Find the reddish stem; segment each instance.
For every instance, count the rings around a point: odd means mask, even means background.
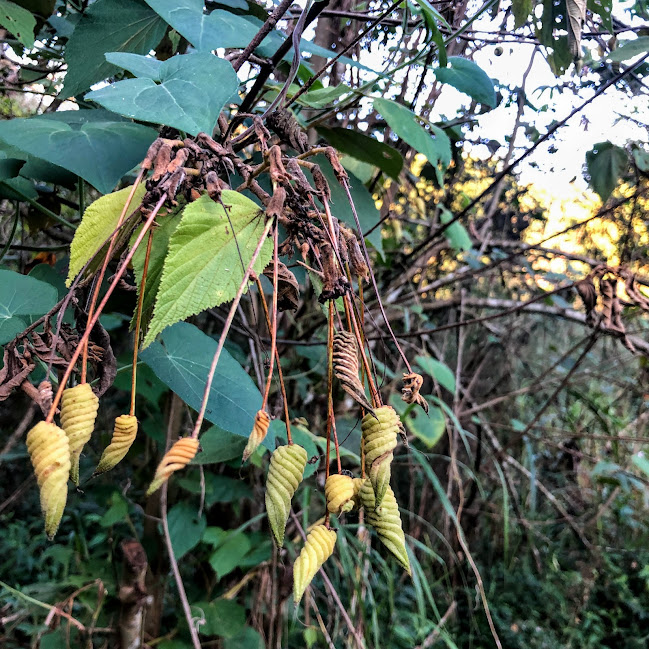
[[[276,226],[274,232],[274,250],[273,273],[273,287],[272,310],[272,326],[270,326],[271,336],[271,348],[268,374],[261,409],[265,411],[266,407],[271,385],[276,349],[277,327],[277,303],[278,281],[278,227]]]

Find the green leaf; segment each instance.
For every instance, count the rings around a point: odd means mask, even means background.
[[[78,227],[70,247],[70,260],[68,276],[66,282],[68,288],[86,263],[101,249],[105,242],[117,226],[121,213],[131,190],[131,185],[121,190],[101,197],[88,206]],[[141,202],[146,191],[145,184],[141,183],[137,188],[131,202],[130,210],[135,209]]]
[[[586,164],[591,186],[600,197],[602,202],[606,201],[616,187],[629,163],[627,154],[624,149],[609,142],[601,142],[594,145],[593,149],[586,153]]]
[[[180,502],[171,509],[168,514],[168,518],[169,534],[175,558],[179,560],[199,543],[204,532],[207,526],[206,518],[204,514],[198,517],[197,512],[198,507],[185,502]]]
[[[208,464],[224,462],[230,460],[241,457],[246,444],[246,439],[240,435],[237,435],[225,430],[217,425],[212,427],[203,433],[200,439],[202,452],[197,454],[191,464]]]
[[[119,492],[114,492],[111,498],[111,505],[105,512],[99,522],[102,527],[112,527],[117,523],[126,521],[128,514],[128,503]]]
[[[225,639],[223,645],[224,649],[264,649],[264,643],[262,638],[258,632],[252,627],[245,627],[243,630],[230,638]]]
[[[215,10],[208,14],[204,12],[204,0],[147,0],[147,4],[154,10],[170,25],[193,45],[199,51],[205,52],[221,48],[233,48],[246,47],[258,31],[258,27],[251,22],[242,17],[220,9]]]
[[[425,130],[418,122],[416,115],[409,109],[393,101],[380,98],[376,98],[373,103],[375,108],[384,118],[392,130],[409,145],[425,156],[434,168],[440,185],[443,181],[443,173],[450,163],[452,158],[450,140],[443,130],[433,125],[429,125],[430,131]],[[441,165],[441,171],[437,165]]]
[[[28,322],[20,316],[33,316],[40,317],[54,307],[58,297],[56,288],[42,281],[8,270],[0,270],[0,344],[4,344],[10,341],[27,327]]]
[[[36,26],[36,21],[32,13],[12,2],[5,0],[0,0],[0,25],[16,37],[16,39],[28,48],[34,47],[34,30]]]
[[[403,157],[399,151],[360,132],[353,129],[320,127],[316,130],[328,143],[340,152],[347,154],[359,160],[375,165],[389,176],[398,181],[399,175],[403,167]]]
[[[141,121],[167,125],[193,135],[203,132],[212,134],[222,108],[238,89],[238,78],[231,64],[207,52],[196,52],[189,54],[178,55],[160,63],[155,72],[152,68],[145,71],[146,62],[153,60],[146,57],[139,57],[143,62],[129,68],[139,78],[123,80],[87,94],[84,99],[96,102],[107,109]],[[107,55],[108,61],[115,62],[121,59]],[[136,55],[129,55],[130,62]],[[154,76],[147,77],[152,71]]]
[[[218,579],[223,578],[238,567],[239,563],[251,548],[251,544],[247,535],[242,532],[236,532],[228,535],[225,540],[210,557],[209,561],[216,574]]]
[[[357,227],[347,194],[336,178],[331,166],[324,156],[317,156],[312,160],[319,165],[328,182],[331,192],[331,209],[334,216],[352,227],[355,232]],[[381,218],[371,195],[360,180],[350,173],[349,177],[350,191],[363,233],[367,232],[375,226]],[[376,228],[365,238],[383,257],[383,248],[380,228]]]
[[[432,377],[443,387],[453,394],[455,394],[456,388],[454,372],[444,363],[429,356],[416,356],[415,361],[421,369]]]
[[[97,0],[84,12],[69,39],[65,51],[65,57],[68,67],[61,96],[65,98],[76,95],[90,88],[93,84],[116,73],[119,69],[105,60],[105,52],[132,52],[144,55],[157,46],[164,35],[167,26],[165,22],[141,0]]]
[[[532,0],[513,0],[512,4],[512,8],[515,20],[515,29],[517,29],[526,23],[532,11],[533,6]]]
[[[492,80],[476,63],[462,57],[449,57],[448,61],[449,67],[435,69],[435,75],[438,81],[445,83],[468,95],[473,99],[492,108],[496,107],[496,95]]]
[[[634,40],[625,42],[619,47],[604,57],[611,62],[622,62],[640,55],[646,54],[649,50],[649,36],[640,36]]]
[[[428,415],[424,410],[417,406],[407,406],[396,393],[390,396],[390,403],[400,416],[407,429],[429,449],[433,448],[442,437],[446,429],[446,421],[443,413],[441,409],[437,407],[430,407]]]
[[[199,410],[210,364],[218,343],[189,323],[177,323],[163,332],[160,342],[156,342],[140,353],[140,357],[154,372],[158,378],[170,388],[194,410]],[[253,427],[255,415],[261,406],[262,396],[250,377],[224,348],[215,372],[205,415],[208,420],[231,433],[248,438]]]
[[[145,288],[145,293],[142,304],[141,331],[146,332],[153,313],[155,300],[159,287],[170,238],[181,220],[182,214],[180,210],[175,213],[156,217],[156,222],[159,226],[154,229]],[[138,248],[133,256],[132,261],[139,297],[141,288],[142,277],[147,246],[144,242]],[[133,234],[129,245],[132,246],[140,230],[141,226]],[[136,312],[131,322],[131,329],[135,329]]]
[[[104,194],[111,192],[122,176],[143,160],[150,145],[157,136],[155,130],[123,120],[116,115],[102,110],[84,110],[52,113],[31,118],[8,120],[0,123],[0,140],[30,154],[77,174]]]
[[[227,215],[223,206],[206,195],[188,205],[184,210],[181,221],[171,237],[150,326],[142,347],[147,347],[164,328],[202,311],[233,299],[237,293],[245,272],[264,230],[264,218],[258,206],[248,198],[234,191],[228,190],[222,192],[222,202],[228,210]],[[267,238],[253,267],[254,271],[260,275],[270,259],[272,252],[272,242]]]
[[[200,476],[195,472],[190,476],[184,475],[177,480],[177,484],[192,493],[199,494],[204,490],[206,507],[210,507],[217,502],[225,503],[238,502],[244,499],[253,497],[253,492],[249,485],[239,479],[232,478],[224,475],[216,475],[206,471],[204,474],[204,484],[201,484]],[[203,435],[201,439],[201,447],[203,448]],[[237,440],[243,441],[241,437],[236,437]]]
[[[324,108],[332,105],[335,100],[351,92],[351,88],[343,83],[338,85],[311,90],[298,98],[297,102],[313,108]]]
[[[613,33],[612,12],[612,0],[588,0],[587,5],[588,8],[591,12],[600,16],[603,25],[608,32]]]
[[[444,234],[453,248],[458,251],[469,251],[472,247],[471,239],[464,225],[458,221],[456,221],[444,230]],[[444,207],[442,207],[440,211],[440,219],[443,225],[453,220],[454,216],[449,210]]]
[[[233,601],[221,598],[210,603],[200,602],[192,605],[192,612],[195,617],[206,621],[197,628],[201,635],[214,635],[229,638],[236,636],[242,632],[245,626],[246,616],[246,612],[245,608]]]

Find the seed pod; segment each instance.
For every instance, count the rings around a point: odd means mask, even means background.
[[[353,505],[354,505],[353,510],[358,510],[362,507],[361,494],[361,490],[365,480],[361,478],[353,478],[353,490],[354,488]]]
[[[292,498],[298,486],[302,480],[307,458],[307,450],[296,444],[278,447],[272,454],[267,479],[265,501],[270,526],[274,537],[280,548],[283,544],[285,529],[289,514]]]
[[[311,582],[319,569],[331,555],[335,546],[337,536],[335,531],[329,529],[324,525],[316,525],[307,536],[304,546],[294,564],[294,600],[296,604],[300,601],[307,587]]]
[[[365,459],[370,479],[374,490],[376,501],[376,507],[380,506],[389,484],[391,472],[390,464],[393,458],[393,451],[397,444],[397,434],[399,430],[399,417],[391,406],[383,406],[375,410],[375,416],[369,413],[363,418],[361,426],[364,443]]]
[[[375,529],[379,538],[384,545],[410,575],[411,573],[410,566],[405,544],[405,536],[402,529],[401,520],[396,499],[393,490],[388,486],[380,507],[375,507],[374,491],[369,480],[366,480],[361,489],[360,497],[366,512],[366,522]]]
[[[199,440],[190,437],[178,439],[164,456],[157,468],[153,479],[145,495],[150,496],[166,482],[173,473],[185,467],[195,456],[199,447]]]
[[[338,332],[334,335],[333,346],[333,363],[334,373],[336,377],[340,382],[345,392],[349,394],[356,402],[368,411],[373,412],[373,408],[366,397],[364,389],[359,377],[359,371],[358,350],[355,337],[352,333],[343,330]]]
[[[409,404],[415,403],[421,406],[428,415],[429,410],[429,405],[425,398],[420,394],[420,390],[423,384],[423,377],[416,373],[412,372],[403,374],[402,400]]]
[[[243,453],[242,462],[246,462],[266,436],[270,423],[270,417],[265,411],[261,410],[256,413],[254,425]]]
[[[352,510],[354,506],[353,500],[354,494],[354,487],[353,480],[350,476],[341,474],[332,474],[327,479],[325,485],[325,494],[328,512],[338,515]]]
[[[98,409],[99,401],[88,383],[83,383],[64,390],[61,400],[61,410],[60,417],[61,425],[69,439],[71,468],[70,473],[70,478],[75,485],[79,485],[79,460],[83,448],[90,438],[94,429],[94,425]]]
[[[49,539],[53,538],[59,526],[66,503],[68,490],[67,483],[70,471],[70,454],[68,438],[63,430],[53,423],[42,421],[34,426],[28,433],[26,440],[27,447],[40,491],[40,500],[42,512],[45,520],[45,531]]]
[[[136,416],[130,415],[120,415],[115,420],[114,429],[111,441],[109,445],[104,451],[94,473],[96,475],[103,473],[112,469],[126,456],[136,437],[138,429],[138,424]]]

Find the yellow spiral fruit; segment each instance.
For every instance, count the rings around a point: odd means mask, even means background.
[[[305,544],[294,564],[294,600],[296,604],[300,601],[306,589],[313,579],[316,573],[333,552],[337,536],[335,531],[329,529],[324,525],[317,525],[311,530],[306,539]]]
[[[29,432],[26,439],[27,447],[40,491],[40,499],[41,507],[45,521],[45,532],[51,540],[54,536],[60,523],[66,503],[68,490],[67,484],[71,467],[70,458],[69,441],[64,431],[53,423],[42,421],[34,426]]]
[[[265,411],[261,410],[256,413],[255,420],[252,431],[248,439],[246,446],[243,451],[242,462],[246,462],[265,438],[270,424],[270,417]]]
[[[99,403],[98,397],[93,393],[90,384],[83,383],[64,390],[61,399],[61,411],[60,416],[61,426],[67,435],[69,442],[71,467],[69,476],[75,485],[79,485],[79,460],[83,448],[90,438],[93,431]]]
[[[368,479],[362,486],[360,495],[361,501],[366,512],[366,522],[376,530],[377,534],[384,545],[411,576],[411,570],[405,544],[405,537],[402,527],[401,520],[396,499],[393,490],[388,486],[382,503],[380,507],[376,507],[373,487]]]
[[[307,453],[305,449],[296,444],[278,447],[272,454],[267,479],[265,501],[269,523],[274,537],[280,548],[283,544],[285,529],[290,510],[292,498],[302,479],[307,460]]]
[[[369,413],[363,418],[361,426],[364,443],[365,459],[368,472],[374,490],[376,501],[376,507],[380,506],[390,482],[391,464],[393,457],[393,451],[397,444],[397,436],[400,420],[394,409],[390,406],[383,406],[374,410],[375,416]]]
[[[112,469],[126,456],[136,437],[138,429],[138,425],[137,418],[132,415],[120,415],[115,420],[114,429],[111,441],[107,448],[105,449],[95,470],[95,475],[103,473]]]
[[[166,482],[173,473],[185,467],[195,456],[199,447],[199,443],[198,439],[189,437],[179,439],[167,452],[159,464],[153,479],[145,495],[150,496]]]
[[[354,486],[352,477],[342,474],[332,474],[327,479],[325,485],[325,495],[328,512],[338,515],[352,510],[354,506],[353,497],[354,499]]]

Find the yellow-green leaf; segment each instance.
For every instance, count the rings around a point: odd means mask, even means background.
[[[198,313],[233,299],[241,283],[245,272],[264,230],[264,221],[260,208],[248,198],[234,191],[228,190],[222,192],[222,201],[228,210],[227,216],[222,206],[205,195],[185,208],[181,221],[171,236],[152,318],[143,346],[147,347],[164,328]],[[272,250],[271,240],[266,240],[252,270],[260,274],[271,258]]]
[[[118,221],[127,199],[131,190],[131,186],[116,192],[103,196],[89,206],[85,211],[81,222],[76,232],[70,248],[70,261],[68,277],[65,286],[69,287],[76,276],[84,266],[102,246],[117,226]],[[146,190],[143,183],[137,187],[131,203],[131,211],[139,205]]]

